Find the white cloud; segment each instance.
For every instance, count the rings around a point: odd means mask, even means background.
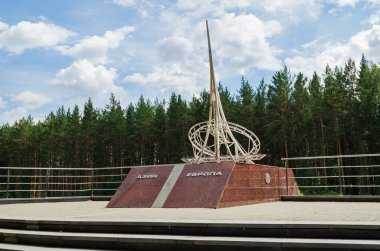
[[[252,5],[252,1],[250,0],[233,0],[235,1],[227,0],[216,0],[218,1],[213,0],[209,1],[199,0],[178,0],[176,4],[177,7],[182,10],[199,10],[200,8],[209,9],[208,11],[212,11],[212,9],[216,10],[217,9],[229,9],[244,8],[248,7]]]
[[[343,8],[347,6],[354,8],[356,4],[359,1],[355,0],[328,0],[327,3],[333,4],[337,6],[333,8],[328,11],[329,14],[333,14],[334,15]]]
[[[257,11],[262,12],[267,12],[266,17],[268,15],[274,16],[279,20],[289,20],[293,22],[298,22],[304,19],[316,20],[321,14],[323,7],[322,1],[318,0],[239,0],[212,0],[208,1],[200,0],[179,0],[176,5],[177,9],[184,12],[187,15],[194,18],[205,17],[203,18],[217,17],[229,12],[238,13],[252,13]]]
[[[8,110],[5,111],[0,114],[0,123],[7,123],[11,124],[20,119],[24,117],[28,116],[31,110],[39,108],[50,103],[52,100],[51,98],[45,95],[40,93],[36,93],[29,91],[24,91],[12,97],[12,100],[18,105],[12,107]],[[0,98],[0,108],[5,108],[5,102]]]
[[[366,0],[374,6],[380,6],[380,1],[378,0]]]
[[[177,93],[181,94],[187,98],[189,98],[194,94],[199,92],[201,88],[197,83],[206,83],[209,81],[203,77],[207,76],[206,70],[207,71],[209,70],[205,67],[195,67],[197,70],[191,71],[179,64],[170,64],[172,65],[160,67],[156,65],[151,73],[144,75],[140,73],[135,73],[131,75],[126,76],[123,81],[127,82],[140,84],[153,89],[159,91],[154,94],[163,94],[170,95],[170,93],[174,91]]]
[[[320,16],[323,6],[322,1],[314,0],[285,0],[287,1],[281,0],[262,0],[255,3],[269,13],[276,15],[280,15],[282,20],[289,19],[295,22],[298,22],[303,19],[307,19],[316,20]]]
[[[107,53],[109,49],[113,49],[118,47],[120,43],[125,37],[128,34],[134,31],[136,29],[130,26],[126,26],[119,29],[113,31],[109,31],[105,32],[104,36],[93,36],[83,39],[73,47],[62,46],[57,48],[63,55],[69,55],[74,57],[77,59],[85,59],[95,64],[107,64]]]
[[[350,57],[359,63],[362,53],[369,59],[376,61],[380,61],[380,25],[374,25],[371,29],[360,32],[353,36],[345,43],[334,43],[328,42],[323,44],[313,43],[308,43],[308,49],[312,50],[312,53],[304,55],[300,54],[293,57],[286,58],[285,62],[292,71],[300,71],[309,75],[315,70],[320,73],[324,72],[327,63],[331,66],[343,66]]]
[[[265,28],[264,33],[265,37],[271,37],[279,34],[283,31],[283,27],[280,22],[279,22],[275,20],[272,20],[264,22],[264,26]]]
[[[252,68],[257,68],[267,70],[274,70],[281,66],[280,62],[276,57],[277,49],[270,46],[267,38],[279,31],[279,24],[276,22],[267,23],[267,28],[262,21],[252,14],[242,15],[226,14],[219,19],[211,20],[210,25],[215,46],[216,54],[219,60],[225,61],[229,66],[233,67],[239,71],[239,73],[243,73]],[[273,24],[273,28],[269,26]]]
[[[159,40],[156,47],[159,61],[154,63],[150,71],[144,73],[138,71],[125,77],[123,82],[134,83],[157,90],[168,95],[172,92],[181,93],[186,97],[190,97],[209,85],[209,73],[206,30],[204,21],[194,24],[193,18],[181,18],[179,22],[173,23],[172,20],[176,18],[175,14],[167,12],[162,21],[172,26],[173,32],[171,36]],[[252,14],[237,15],[225,13],[219,17],[209,19],[209,26],[217,81],[230,77],[243,74],[253,69],[260,69],[269,70],[278,69],[282,63],[276,57],[277,49],[271,47],[267,39],[281,32],[282,28],[281,24],[275,21],[269,21],[265,23]],[[148,60],[144,64],[152,64],[149,58],[140,55],[139,59]],[[186,8],[191,8],[190,3]]]
[[[368,23],[372,25],[379,24],[380,22],[380,11],[377,11],[377,12],[371,15],[366,21]]]
[[[86,59],[82,59],[74,62],[73,64],[66,68],[61,70],[56,74],[56,78],[52,81],[54,85],[63,86],[72,89],[86,97],[94,95],[107,95],[112,92],[112,93],[117,94],[123,93],[123,89],[115,85],[115,81],[118,77],[116,69],[112,68],[107,68],[102,65],[97,65],[93,64]]]
[[[359,0],[329,0],[328,2],[335,4],[339,7],[349,6],[354,7],[355,7],[355,6],[358,1]]]
[[[190,97],[208,86],[209,74],[206,29],[204,21],[198,21],[198,7],[202,6],[204,13],[212,9],[209,5],[215,2],[193,1],[179,1],[174,9],[164,11],[160,17],[161,25],[171,31],[169,36],[159,40],[155,48],[159,58],[154,58],[155,53],[142,51],[136,56],[142,65],[149,66],[151,70],[138,70],[124,78],[124,82],[134,83],[157,90],[161,93],[169,94],[174,91],[182,94],[186,93],[185,97]],[[240,76],[254,69],[269,70],[276,70],[281,67],[281,61],[277,59],[278,49],[271,46],[268,40],[282,32],[283,28],[280,22],[274,20],[262,21],[253,14],[243,14],[237,15],[225,12],[219,7],[218,15],[208,18],[214,59],[215,71],[217,81],[224,81],[232,76]],[[239,6],[244,6],[245,1],[239,1]],[[182,15],[183,10],[191,10]],[[182,10],[176,14],[177,9]],[[232,8],[233,4],[228,7]]]
[[[171,36],[173,37],[168,37],[160,40],[158,43],[158,51],[160,55],[163,60],[168,62],[179,61],[183,61],[189,54],[192,50],[192,46],[191,42],[187,39],[182,37],[177,37]]]
[[[233,0],[235,1],[227,0],[221,0],[220,3],[223,7],[227,9],[242,8],[246,8],[253,5],[251,0]]]
[[[193,1],[185,0],[178,0],[176,4],[179,9],[186,10],[190,10],[199,9],[199,8],[201,5],[202,1],[198,0],[191,0]]]
[[[0,109],[4,108],[6,104],[5,101],[2,100],[2,97],[0,97]]]
[[[39,93],[34,93],[30,91],[24,91],[13,97],[13,100],[18,101],[22,103],[22,107],[29,110],[38,108],[51,102],[53,100],[52,99],[43,94]]]
[[[52,24],[43,22],[33,23],[27,21],[23,21],[15,25],[7,27],[2,24],[3,28],[0,32],[0,48],[3,48],[13,53],[20,54],[26,49],[39,48],[46,48],[55,46],[63,42],[71,36],[75,34],[74,33],[59,26]]]
[[[22,107],[18,107],[11,110],[3,112],[1,115],[1,122],[3,123],[7,122],[11,124],[12,123],[13,123],[17,120],[21,119],[22,117],[26,117],[28,113],[28,111],[26,108]]]
[[[7,29],[8,29],[9,25],[0,21],[0,31]]]
[[[121,6],[126,7],[134,6],[135,4],[135,0],[113,0],[114,3]]]
[[[43,21],[48,21],[48,18],[44,17],[46,16],[40,15],[38,18]]]
[[[152,14],[156,13],[165,8],[165,4],[167,4],[162,2],[164,1],[148,0],[113,0],[113,3],[125,8],[131,8],[135,9],[140,16],[141,18],[153,17]]]
[[[193,18],[197,18],[207,16],[216,16],[224,12],[224,7],[222,3],[223,2],[217,3],[214,1],[192,0],[179,0],[176,5],[179,11],[185,11],[186,15]]]

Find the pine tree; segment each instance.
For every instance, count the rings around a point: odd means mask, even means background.
[[[359,143],[363,152],[376,152],[380,150],[379,138],[380,128],[380,91],[380,69],[378,65],[373,64],[369,64],[363,55],[361,62],[358,82],[357,86],[358,100],[359,100],[358,107],[357,118],[359,125],[360,134],[361,138]]]
[[[309,100],[309,94],[306,88],[307,78],[300,72],[296,77],[294,84],[293,92],[291,94],[291,109],[292,119],[291,123],[292,125],[291,134],[293,150],[292,153],[293,156],[310,156],[310,141],[308,135],[309,130],[311,122],[311,118]]]
[[[203,90],[198,97],[193,96],[192,100],[189,103],[189,108],[190,124],[193,125],[202,122],[206,121],[208,119],[209,105],[209,100],[210,96],[208,92],[204,90]]]
[[[254,103],[253,104],[254,98],[254,91],[252,87],[247,80],[246,80],[242,76],[240,89],[238,91],[238,109],[239,119],[236,123],[240,124],[250,130],[252,130],[254,121],[253,115]]]
[[[167,127],[169,147],[168,148],[168,159],[169,163],[176,163],[180,162],[182,157],[190,156],[191,151],[191,146],[189,141],[187,137],[188,131],[191,126],[189,122],[190,120],[188,108],[186,102],[182,100],[181,96],[173,93],[171,96],[169,103],[169,106],[167,110]]]
[[[126,140],[125,144],[126,154],[126,165],[131,165],[131,166],[140,164],[140,162],[138,158],[139,155],[138,150],[136,134],[136,113],[135,108],[131,102],[128,107],[126,111]]]
[[[269,145],[268,142],[271,135],[268,131],[268,126],[267,128],[268,123],[267,118],[268,117],[267,110],[268,99],[267,98],[267,86],[264,81],[264,79],[262,79],[255,93],[253,103],[253,115],[252,122],[253,126],[252,131],[257,135],[260,140],[261,146],[261,153],[265,153],[267,155],[264,159],[265,163],[268,164],[271,158]]]
[[[153,164],[154,160],[154,149],[153,144],[152,129],[154,114],[153,108],[149,100],[145,101],[142,95],[137,103],[136,110],[136,142],[139,148],[138,151],[138,159],[141,165]]]
[[[124,165],[124,157],[125,135],[125,123],[124,112],[120,105],[120,101],[116,100],[115,96],[112,93],[111,96],[108,104],[107,104],[102,116],[106,125],[106,131],[104,132],[106,136],[103,140],[105,144],[105,149],[108,153],[109,160],[108,165],[111,166],[120,166]]]
[[[268,120],[270,129],[272,133],[270,141],[272,145],[274,150],[273,155],[277,161],[282,157],[289,157],[289,137],[291,128],[290,121],[291,114],[290,111],[290,97],[292,81],[292,78],[286,66],[281,71],[277,71],[274,75],[272,79],[272,85],[269,86],[268,95],[268,112],[269,118]]]
[[[239,118],[235,116],[237,108],[235,107],[236,105],[234,101],[234,97],[231,94],[227,87],[222,87],[224,86],[220,83],[219,82],[218,89],[218,90],[222,106],[227,120],[232,122],[235,121],[239,120]]]
[[[164,106],[164,102],[158,102],[158,100],[156,100],[154,108],[154,117],[152,127],[153,132],[152,133],[154,144],[154,164],[160,164],[167,163],[167,151],[169,144],[168,146],[167,137],[167,131],[166,127],[167,125],[167,121],[166,112]]]
[[[97,119],[99,115],[97,111],[94,109],[93,104],[91,99],[88,99],[84,106],[83,116],[81,120],[81,133],[83,149],[82,154],[82,162],[86,168],[94,168],[95,156],[96,132]]]
[[[75,105],[72,113],[69,108],[67,115],[67,127],[65,135],[65,163],[66,163],[65,167],[77,168],[81,166],[81,145],[82,147],[81,140],[81,118],[79,108],[77,105]]]

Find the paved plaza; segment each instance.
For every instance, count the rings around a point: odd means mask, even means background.
[[[187,209],[149,208],[105,208],[108,202],[104,201],[84,201],[82,202],[64,202],[30,203],[6,204],[0,205],[0,218],[37,219],[72,220],[90,220],[135,221],[242,221],[246,222],[255,221],[299,221],[344,222],[353,222],[380,223],[380,203],[348,202],[277,202],[235,207],[216,209],[204,209],[199,208]]]

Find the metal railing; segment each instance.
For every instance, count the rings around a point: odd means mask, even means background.
[[[292,170],[297,182],[299,188],[302,193],[306,195],[380,195],[380,154],[359,154],[355,155],[345,155],[325,156],[305,157],[281,158],[285,163],[285,168]],[[286,183],[288,187],[288,179]]]
[[[59,168],[37,167],[0,167],[0,198],[37,198],[60,197],[66,197],[89,196],[93,197],[102,196],[109,196],[113,195],[132,167],[122,167],[86,168]]]
[[[138,168],[138,166],[125,166],[123,167],[83,168],[60,168],[38,167],[0,167],[0,199],[11,198],[34,198],[67,197],[88,196],[93,197],[112,196],[120,185],[129,172],[130,168]],[[288,169],[291,169],[296,179],[298,187],[303,194],[308,195],[380,195],[380,154],[363,154],[359,155],[345,155],[306,157],[286,158],[281,158],[285,163],[286,172],[286,177],[278,177],[281,179],[286,179],[286,192],[294,188],[289,185]]]

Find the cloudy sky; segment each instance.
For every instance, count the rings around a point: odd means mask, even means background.
[[[172,0],[80,0],[58,1],[36,0],[0,1],[0,125],[6,122],[11,123],[30,113],[35,120],[42,119],[51,111],[63,105],[67,108],[78,104],[81,108],[87,99],[91,98],[97,107],[103,107],[113,92],[123,105],[136,102],[141,94],[152,100],[168,98],[173,91],[187,99],[209,86],[208,59],[205,20],[209,21],[217,80],[234,92],[238,89],[242,74],[255,87],[262,77],[269,84],[274,72],[287,65],[292,73],[304,72],[309,77],[314,70],[322,74],[326,64],[340,66],[350,57],[359,62],[362,52],[369,60],[380,62],[380,0]]]

